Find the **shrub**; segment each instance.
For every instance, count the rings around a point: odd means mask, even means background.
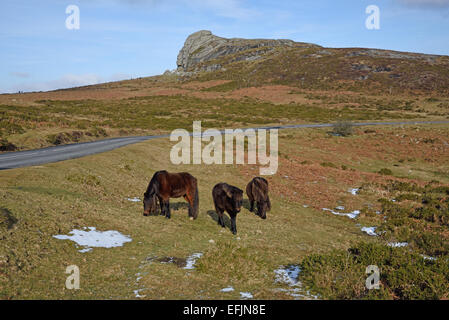
[[[9,142],[7,139],[1,138],[0,139],[0,152],[3,151],[13,151],[17,150],[17,148],[14,144]]]
[[[384,175],[393,175],[393,173],[390,169],[386,168],[383,168],[379,170],[378,173]]]
[[[393,248],[381,244],[367,243],[362,242],[353,246],[348,250],[334,250],[325,254],[315,254],[308,256],[301,261],[301,268],[300,279],[307,288],[317,292],[325,298],[332,299],[440,299],[447,297],[449,290],[449,262],[445,259],[439,259],[435,261],[427,260],[418,254],[411,252],[406,248]],[[366,267],[370,265],[377,265],[380,271],[380,290],[368,290],[365,286],[366,275]]]
[[[48,136],[47,137],[47,141],[52,144],[54,145],[58,145],[67,143],[71,141],[69,134],[62,132],[64,133],[52,134]]]
[[[391,193],[402,192],[407,192],[396,195],[397,202],[392,202],[387,199],[379,199],[382,206],[382,212],[386,218],[378,229],[387,232],[381,236],[386,239],[396,239],[400,238],[404,241],[414,244],[415,248],[418,252],[430,255],[449,255],[449,243],[446,228],[449,224],[449,199],[446,193],[447,190],[445,186],[434,187],[431,182],[424,187],[420,187],[415,184],[398,182],[388,185]],[[401,203],[402,200],[409,200],[409,202]]]
[[[353,134],[353,125],[351,122],[345,121],[339,121],[333,125],[333,129],[331,133],[335,135],[343,136],[344,137],[349,136]]]
[[[107,132],[103,128],[99,127],[96,127],[91,131],[94,136],[97,137],[101,137],[99,136],[105,137],[107,136]]]
[[[15,123],[11,122],[7,120],[1,120],[0,123],[0,132],[4,132],[6,135],[15,134],[20,134],[25,132],[25,131],[22,126],[19,125]]]
[[[411,240],[421,251],[426,253],[427,255],[435,257],[449,255],[449,243],[443,239],[437,234],[430,232],[422,232],[420,233],[415,233],[411,236]]]
[[[320,165],[324,167],[338,168],[337,165],[333,164],[335,163],[329,162],[322,162]]]

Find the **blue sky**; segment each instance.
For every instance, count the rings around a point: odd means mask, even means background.
[[[210,30],[217,36],[251,38],[285,38],[303,42],[310,42],[329,47],[366,47],[449,55],[449,0],[304,0],[300,1],[200,0],[42,0],[38,1],[2,0],[0,4],[0,92],[35,91],[69,87],[159,74],[168,69],[176,69],[176,57],[186,38],[189,34],[202,29]],[[380,30],[367,30],[364,23],[368,16],[365,12],[367,5],[377,5],[380,9]],[[74,4],[80,8],[80,30],[70,30],[66,28],[66,6]]]

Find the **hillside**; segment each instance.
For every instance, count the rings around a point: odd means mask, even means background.
[[[401,92],[437,92],[446,96],[449,92],[449,56],[443,56],[375,49],[353,48],[326,48],[313,44],[295,42],[291,40],[241,39],[228,39],[217,37],[209,31],[199,31],[188,37],[178,56],[178,70],[185,73],[190,77],[200,79],[223,79],[236,81],[235,86],[239,87],[258,86],[266,84],[278,84],[289,85],[305,88],[325,90],[331,89],[340,90],[389,92],[393,90]]]
[[[347,49],[325,48],[318,45],[285,40],[224,38],[213,35],[210,31],[199,31],[189,36],[179,53],[177,61],[178,68],[162,75],[60,90],[0,95],[0,152],[28,149],[60,144],[100,139],[107,136],[122,136],[166,133],[176,128],[191,129],[192,121],[202,119],[204,128],[218,128],[319,122],[379,120],[446,120],[449,116],[449,57],[371,49]]]
[[[244,190],[251,179],[260,174],[260,164],[173,164],[170,151],[176,142],[166,138],[159,138],[76,159],[0,171],[0,299],[144,299],[157,300],[262,299],[398,299],[449,299],[449,123],[394,126],[353,127],[341,122],[347,134],[325,128],[280,129],[278,139],[278,172],[267,177],[272,208],[264,220],[251,212],[246,194],[237,220],[238,235],[231,234],[229,217],[225,215],[225,229],[218,226],[211,190],[216,183],[224,181]],[[157,76],[54,91],[0,95],[0,153],[119,136],[167,133],[176,128],[192,129],[192,122],[202,120],[202,128],[230,128],[271,125],[348,121],[449,120],[449,98],[443,85],[448,57],[365,49],[334,49],[286,40],[266,40],[225,39],[203,31],[189,38],[179,56],[177,70]],[[170,199],[171,220],[158,215],[143,216],[142,198],[151,178],[157,170],[190,173],[197,178],[199,191],[199,216],[192,222],[188,217],[188,207],[183,198]],[[128,241],[111,246],[100,243],[74,243],[70,235],[98,239],[98,233],[125,236]],[[380,270],[380,290],[366,289],[366,267],[375,264]],[[80,269],[80,290],[70,290],[65,286],[68,275],[66,267],[75,265]],[[421,70],[431,70],[435,78],[420,78]],[[395,74],[402,74],[403,87],[393,81]],[[4,157],[17,161],[16,153]],[[54,156],[52,149],[40,150]],[[365,78],[347,80],[358,75]]]

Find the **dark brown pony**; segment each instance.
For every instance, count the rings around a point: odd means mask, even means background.
[[[241,210],[243,199],[243,191],[240,189],[226,183],[218,183],[213,187],[212,194],[216,212],[218,216],[218,224],[225,228],[223,217],[224,211],[228,212],[231,219],[231,231],[233,234],[237,234],[236,221],[236,216]]]
[[[169,220],[171,216],[170,211],[169,198],[178,198],[182,196],[189,204],[188,214],[191,219],[196,219],[198,215],[198,209],[199,205],[197,179],[188,173],[184,172],[178,173],[170,173],[164,170],[160,171],[157,171],[153,176],[144,195],[144,215],[147,216],[153,213],[157,212],[157,200],[159,200],[161,211],[161,215],[165,215]]]
[[[254,210],[254,204],[257,203],[257,215],[263,219],[266,219],[266,212],[271,210],[271,204],[268,193],[268,184],[267,180],[261,177],[256,177],[247,184],[246,191],[250,202],[250,211],[253,212]]]

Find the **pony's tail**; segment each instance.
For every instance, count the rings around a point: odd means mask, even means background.
[[[193,202],[193,217],[195,220],[198,216],[199,206],[199,192],[197,182],[195,181],[194,187],[195,185],[195,190]]]

